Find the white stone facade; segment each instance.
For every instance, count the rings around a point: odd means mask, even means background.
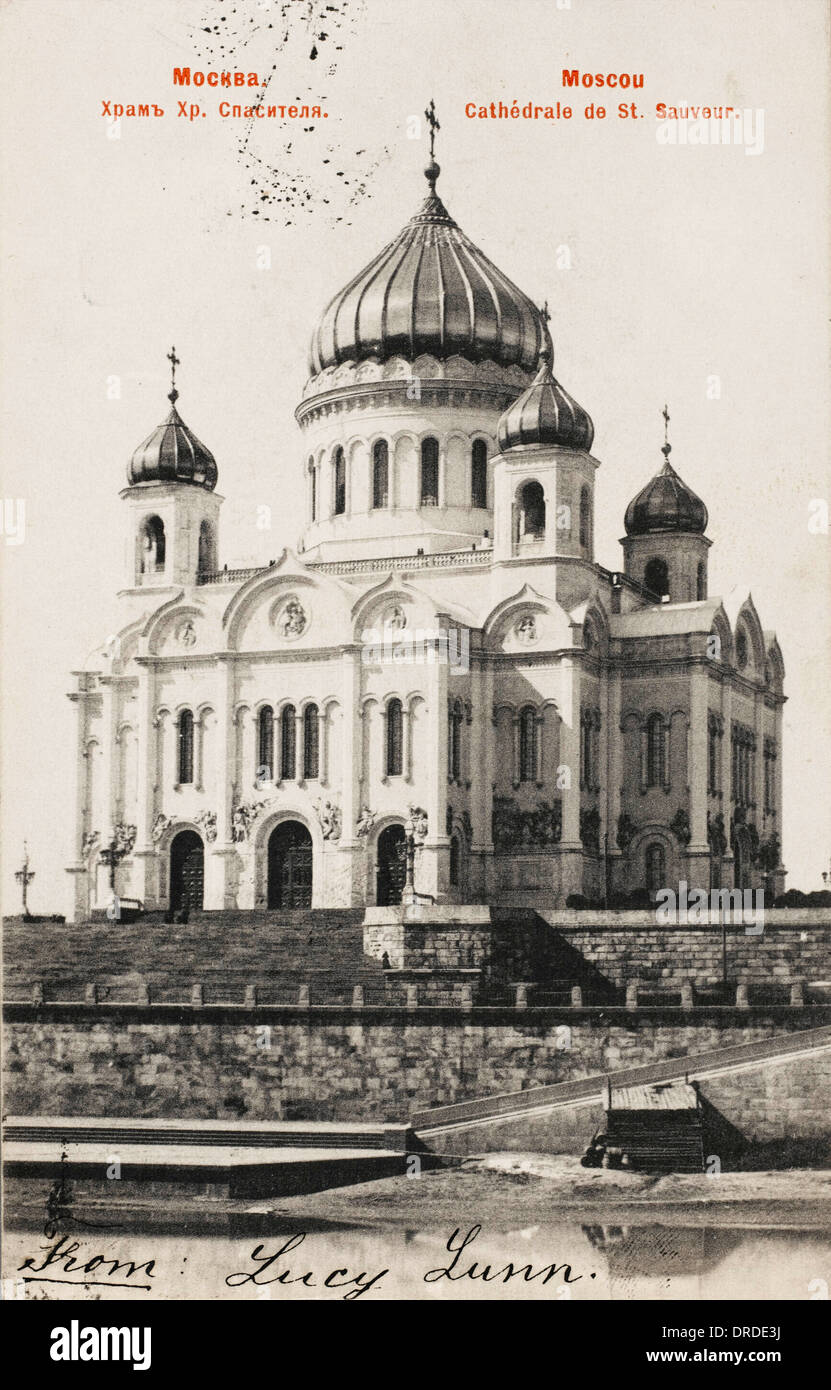
[[[440,902],[564,905],[571,893],[597,899],[659,884],[784,886],[781,860],[783,664],[774,634],[763,630],[750,599],[734,610],[706,594],[706,538],[658,534],[626,538],[623,573],[602,569],[592,553],[596,459],[585,450],[542,443],[498,450],[497,421],[531,380],[521,368],[424,355],[342,365],[312,378],[296,414],[303,437],[296,452],[306,491],[307,525],[299,554],[287,551],[270,567],[240,573],[219,567],[219,498],[205,486],[182,480],[141,482],[125,489],[127,573],[121,630],[77,681],[77,773],[73,910],[79,918],[111,900],[110,869],[99,857],[119,826],[115,894],[149,908],[251,909],[270,905],[359,906],[395,890],[401,861],[385,870],[389,826],[415,833],[415,890]],[[656,556],[670,567],[668,603],[642,588],[646,564]],[[307,847],[288,851],[277,831],[287,823]],[[188,868],[175,867],[182,831],[190,831]]]

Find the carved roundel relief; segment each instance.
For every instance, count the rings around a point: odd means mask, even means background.
[[[532,613],[525,613],[518,618],[514,626],[514,634],[517,640],[527,645],[531,645],[537,642],[539,638],[536,616]]]
[[[278,601],[271,610],[270,619],[272,625],[281,639],[287,641],[296,640],[307,632],[310,620],[309,615],[296,594],[290,594]]]
[[[399,604],[395,604],[390,606],[383,612],[383,627],[394,634],[403,630],[407,625],[407,618],[404,608]]]
[[[176,630],[176,639],[180,645],[186,648],[190,648],[195,645],[197,638],[197,634],[195,625],[192,619],[188,618],[179,624]]]

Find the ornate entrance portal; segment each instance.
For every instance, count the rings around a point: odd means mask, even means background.
[[[204,882],[204,848],[200,836],[192,830],[183,830],[176,835],[171,845],[170,856],[170,907],[172,911],[191,910],[201,910],[203,906]]]
[[[402,902],[406,873],[406,849],[404,828],[400,825],[391,825],[382,831],[378,839],[377,856],[377,876],[376,901],[379,906],[397,905]]]
[[[311,836],[307,828],[298,821],[286,821],[277,826],[271,834],[268,843],[268,871],[267,904],[270,909],[300,909],[312,907],[313,852]]]

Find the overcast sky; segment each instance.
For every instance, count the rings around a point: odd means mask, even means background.
[[[25,542],[0,546],[3,575],[3,898],[6,911],[20,905],[13,875],[26,837],[37,876],[29,899],[33,911],[65,910],[68,901],[74,732],[70,674],[117,625],[113,594],[123,581],[125,509],[118,495],[130,454],[167,412],[167,350],[178,348],[181,414],[218,458],[222,562],[263,563],[296,541],[302,523],[301,446],[293,415],[305,378],[308,337],[328,298],[401,228],[424,197],[425,140],[408,139],[408,122],[434,96],[439,116],[440,193],[461,227],[528,294],[551,305],[557,376],[596,421],[598,562],[617,568],[624,506],[661,464],[662,406],[669,401],[674,464],[710,509],[710,593],[752,592],[764,627],[777,629],[786,665],[784,848],[790,887],[818,888],[831,855],[831,644],[829,629],[829,536],[808,531],[811,500],[828,497],[828,41],[826,0],[583,0],[374,0],[310,4],[297,0],[9,0],[0,11],[3,46],[3,498],[26,500]],[[174,90],[172,68],[184,65],[269,74],[268,103],[322,100],[329,116],[314,123],[220,120],[224,89]],[[764,116],[764,150],[751,156],[740,146],[669,146],[658,143],[656,102],[734,105]],[[640,120],[617,120],[614,94],[562,91],[561,70],[644,73]],[[572,121],[467,120],[465,103],[572,104]],[[163,105],[165,119],[123,121],[115,139],[101,110],[106,101]],[[175,117],[182,95],[208,110],[192,122]],[[584,120],[581,110],[593,98],[611,111],[606,122]],[[273,507],[273,531],[255,527],[259,504]],[[720,378],[720,399],[708,398],[708,378]]]

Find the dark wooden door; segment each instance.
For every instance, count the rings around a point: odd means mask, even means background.
[[[376,900],[378,905],[399,905],[402,900],[406,874],[406,849],[404,828],[399,825],[393,825],[386,828],[379,836],[377,858],[377,883]]]
[[[170,864],[170,905],[172,910],[201,910],[203,906],[204,886],[204,852],[202,840],[195,831],[185,830],[176,835],[171,845]]]
[[[310,908],[312,901],[313,853],[310,832],[300,822],[290,821],[280,824],[271,834],[268,846],[268,908]]]

